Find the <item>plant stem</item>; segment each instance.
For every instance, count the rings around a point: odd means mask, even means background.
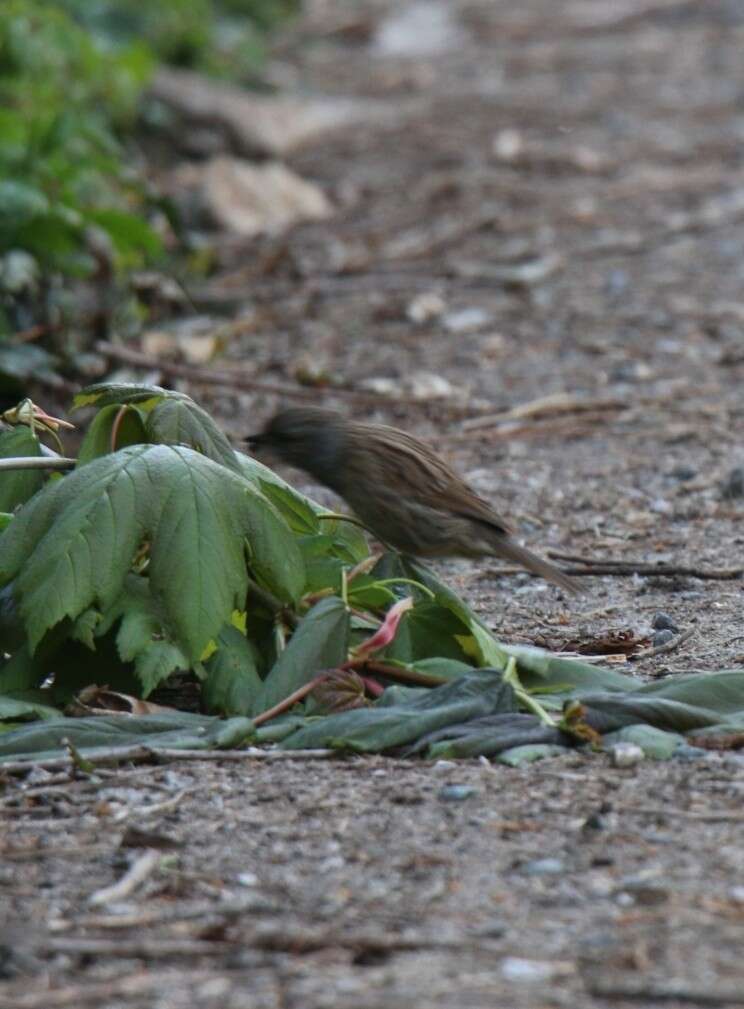
[[[249,578],[248,591],[249,598],[251,596],[262,605],[269,609],[273,615],[279,615],[286,624],[293,629],[297,627],[299,619],[295,613],[287,607],[276,597],[269,591],[263,588]]]
[[[508,661],[507,666],[503,674],[503,682],[511,685],[518,700],[524,708],[536,715],[542,723],[553,728],[557,727],[555,721],[542,705],[524,689],[518,676],[516,659],[512,656]]]
[[[255,726],[261,725],[290,709],[290,708],[303,699],[314,689],[325,680],[327,673],[323,672],[293,692],[271,708],[265,711],[252,719]]]
[[[364,670],[406,683],[430,687],[437,687],[449,681],[446,677],[426,673],[408,668],[373,660],[359,661],[350,660],[341,667],[345,669],[353,669],[358,672]]]
[[[77,462],[75,459],[53,456],[55,457],[16,457],[0,459],[0,471],[23,470],[31,469],[60,470],[68,470],[75,467]]]

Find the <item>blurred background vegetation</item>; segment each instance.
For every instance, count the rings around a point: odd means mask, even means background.
[[[259,81],[267,33],[296,11],[300,0],[173,0],[160,4],[143,4],[141,0],[4,0],[0,7],[0,395],[22,385],[25,375],[54,374],[55,362],[35,336],[38,329],[66,312],[75,318],[70,293],[77,280],[108,281],[113,275],[160,259],[168,229],[168,210],[144,182],[143,155],[136,141],[141,97],[159,64],[168,63],[249,84]]]

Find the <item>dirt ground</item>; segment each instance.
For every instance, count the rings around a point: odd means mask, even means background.
[[[428,6],[425,31],[410,4],[316,0],[277,45],[270,74],[282,88],[371,99],[389,112],[375,124],[343,128],[287,158],[292,170],[321,185],[338,209],[333,218],[250,244],[225,239],[220,270],[199,295],[205,304],[229,303],[255,320],[221,359],[288,387],[301,375],[329,375],[344,388],[317,398],[354,414],[397,423],[429,439],[518,525],[523,540],[535,549],[719,571],[742,563],[744,310],[740,295],[744,270],[744,5],[736,0],[525,0],[457,0]],[[617,770],[604,756],[569,756],[518,770],[476,761],[446,764],[375,759],[270,761],[222,759],[107,772],[98,786],[40,773],[0,784],[0,1009],[65,1006],[251,1009],[492,1009],[744,1005],[743,758],[732,753]],[[676,650],[614,667],[640,677],[736,667],[744,661],[740,579],[593,577],[578,602],[525,575],[497,575],[495,566],[451,561],[440,568],[505,641],[592,652],[613,632],[651,640],[659,611],[691,635]],[[277,408],[278,398],[205,386],[189,386],[237,440]],[[129,894],[92,904],[89,897],[118,880],[137,859],[146,879]],[[564,413],[503,412],[563,393]],[[373,400],[382,391],[402,401],[387,406]],[[287,470],[304,490],[324,494]]]

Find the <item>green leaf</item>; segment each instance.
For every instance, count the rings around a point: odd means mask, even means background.
[[[223,433],[208,414],[191,400],[167,398],[159,402],[150,412],[146,422],[147,440],[157,444],[185,445],[236,472],[240,473],[241,469],[234,451]]]
[[[86,212],[87,219],[104,229],[110,237],[117,251],[125,257],[130,257],[134,253],[145,253],[150,256],[155,257],[162,255],[163,249],[162,240],[142,218],[122,211],[106,208]]]
[[[300,534],[314,534],[321,530],[316,516],[319,507],[291,486],[268,467],[252,457],[240,452],[235,453],[241,471],[244,477],[249,480],[270,500],[285,519],[292,530]]]
[[[479,667],[504,669],[508,660],[507,653],[482,622],[459,597],[433,575],[431,571],[421,563],[395,553],[387,553],[382,556],[372,572],[373,577],[383,580],[390,578],[404,577],[420,582],[434,595],[434,601],[452,613],[467,630],[459,644],[466,648],[468,657],[472,657]],[[427,600],[427,596],[413,587],[409,587],[414,598]]]
[[[25,721],[31,719],[38,719],[47,720],[60,717],[60,712],[55,708],[39,703],[7,696],[0,696],[0,721]]]
[[[95,405],[99,408],[113,404],[139,404],[142,409],[151,409],[159,402],[165,399],[191,400],[184,394],[162,388],[158,386],[133,383],[114,383],[104,382],[88,386],[79,392],[73,399],[73,409],[77,409],[87,406]]]
[[[143,651],[138,654],[135,659],[135,670],[143,688],[142,695],[145,699],[159,684],[165,680],[175,671],[189,668],[189,661],[178,647],[167,641],[154,641]]]
[[[18,470],[4,473],[0,481],[0,511],[10,513],[20,504],[24,503],[40,489],[44,482],[44,473],[40,470]],[[0,431],[0,458],[23,457],[37,457],[42,455],[38,439],[28,425],[19,425]]]
[[[46,214],[49,209],[49,201],[43,192],[31,185],[12,179],[0,179],[0,232],[12,232],[28,224],[35,218]]]
[[[425,600],[418,603],[403,616],[394,639],[385,651],[385,657],[407,663],[412,663],[422,659],[441,658],[462,661],[468,657],[468,652],[463,646],[463,639],[471,638],[468,627],[451,610],[436,603]]]
[[[18,575],[16,593],[32,650],[47,630],[66,617],[74,619],[94,603],[106,611],[121,591],[138,547],[146,539],[151,553],[148,574],[151,591],[161,606],[174,643],[193,661],[198,661],[208,642],[217,635],[234,610],[242,608],[248,583],[244,551],[246,541],[254,576],[283,601],[297,601],[305,582],[301,556],[294,538],[270,504],[246,480],[188,448],[164,446],[133,446],[93,461],[45,488],[26,504],[0,538],[0,585]]]
[[[306,498],[291,488],[263,478],[258,481],[261,490],[283,516],[293,531],[301,535],[311,535],[319,532],[320,526],[315,509]],[[334,542],[329,538],[329,545]]]
[[[264,681],[253,710],[255,715],[269,709],[309,681],[320,672],[337,667],[347,659],[349,632],[349,614],[342,600],[337,597],[329,597],[316,604],[301,621],[285,649]]]
[[[93,419],[85,435],[78,454],[78,465],[83,465],[94,459],[112,452],[111,441],[113,427],[121,409],[120,405],[112,404],[101,409]],[[148,439],[141,413],[135,408],[130,408],[124,414],[117,430],[116,449],[131,445],[147,443]]]
[[[254,646],[237,628],[227,625],[218,637],[218,649],[207,663],[207,677],[202,686],[203,701],[208,711],[225,715],[248,715],[253,711],[256,698],[262,688],[262,682],[258,672],[258,654]]]

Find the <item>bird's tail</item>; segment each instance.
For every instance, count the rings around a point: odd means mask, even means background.
[[[519,545],[510,538],[502,536],[494,546],[494,553],[503,558],[514,562],[535,574],[540,576],[573,594],[580,594],[582,589],[577,581],[566,574],[554,565],[527,549]]]

